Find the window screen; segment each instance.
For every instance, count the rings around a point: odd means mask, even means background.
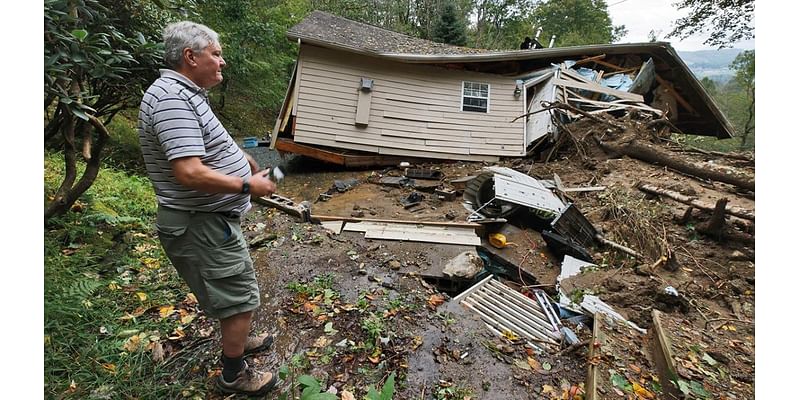
[[[488,113],[489,89],[489,84],[465,81],[463,84],[462,111],[470,111]]]

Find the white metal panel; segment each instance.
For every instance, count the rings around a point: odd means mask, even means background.
[[[558,213],[560,213],[565,207],[564,203],[539,181],[532,177],[509,168],[501,167],[488,167],[487,169],[494,172],[495,196],[498,199],[533,208]]]

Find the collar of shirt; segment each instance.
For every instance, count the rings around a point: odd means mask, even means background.
[[[203,95],[203,96],[207,96],[207,90],[198,86],[193,82],[185,76],[178,72],[170,69],[159,69],[160,75],[162,77],[166,77],[176,79],[183,83],[188,88],[194,91]]]

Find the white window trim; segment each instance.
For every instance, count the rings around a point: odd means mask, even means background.
[[[469,82],[470,83],[484,84],[487,85],[487,98],[486,96],[487,104],[486,111],[485,115],[490,113],[491,100],[490,102],[491,94],[491,83],[486,83],[475,81],[462,81],[460,92],[460,111],[463,112],[478,113],[475,111],[468,111],[463,109],[464,103],[463,104],[464,96],[464,91],[465,83]]]

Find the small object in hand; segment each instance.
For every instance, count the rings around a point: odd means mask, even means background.
[[[270,177],[276,182],[282,181],[285,175],[284,174],[279,167],[273,167],[269,172]]]

